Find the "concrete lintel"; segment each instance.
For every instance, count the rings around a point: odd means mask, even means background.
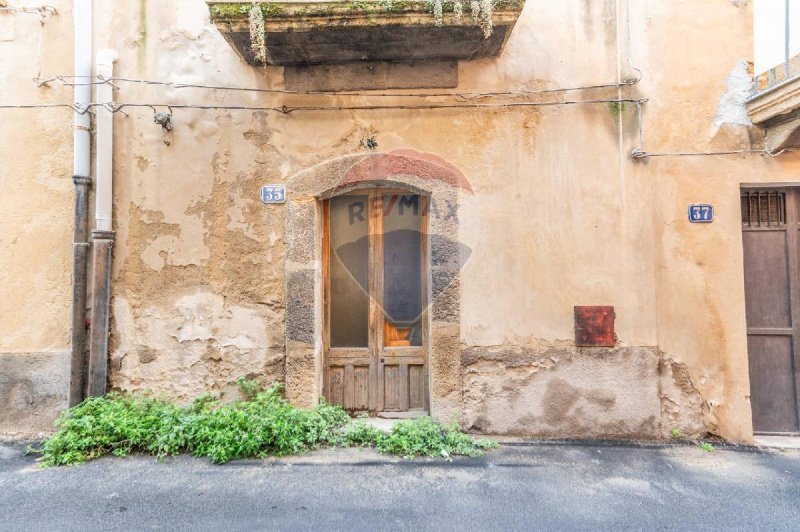
[[[303,91],[330,91],[425,88],[453,88],[458,86],[458,65],[456,61],[432,62],[365,62],[330,65],[287,66],[283,72],[286,90]]]

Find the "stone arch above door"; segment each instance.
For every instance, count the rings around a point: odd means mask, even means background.
[[[460,316],[461,302],[460,270],[471,250],[460,241],[459,208],[467,201],[474,198],[472,187],[462,172],[439,156],[408,150],[398,150],[388,153],[344,156],[299,172],[287,181],[286,241],[286,391],[288,399],[298,405],[311,406],[318,403],[322,388],[322,212],[320,206],[322,200],[359,188],[384,187],[400,188],[426,195],[430,198],[431,208],[429,227],[431,276],[430,329],[430,403],[432,415],[447,422],[459,415],[461,392]]]

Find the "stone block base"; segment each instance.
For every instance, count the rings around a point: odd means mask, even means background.
[[[659,363],[660,355],[657,349],[637,347],[608,349],[598,348],[587,349],[551,346],[539,348],[502,347],[466,347],[462,353],[464,391],[462,420],[466,429],[482,433],[557,438],[586,438],[657,439],[662,437]]]

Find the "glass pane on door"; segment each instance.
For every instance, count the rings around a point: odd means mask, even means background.
[[[330,295],[331,299],[330,320],[330,335],[331,347],[368,348],[369,284],[369,238],[368,195],[349,195],[336,197],[330,200]]]
[[[385,347],[422,346],[422,298],[422,235],[423,205],[419,195],[407,194],[384,194],[383,198],[384,296],[385,328],[384,333]]]

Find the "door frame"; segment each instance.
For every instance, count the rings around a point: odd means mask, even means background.
[[[337,350],[339,359],[346,359],[350,364],[344,367],[346,372],[351,371],[354,364],[362,365],[369,362],[368,414],[401,417],[430,413],[430,354],[431,348],[430,299],[431,272],[429,232],[430,196],[417,190],[370,185],[362,187],[352,188],[337,195],[358,194],[367,196],[367,211],[369,242],[369,277],[368,348],[332,348],[330,340],[331,294],[330,201],[335,195],[322,200],[322,311],[322,392],[324,397],[330,399],[330,371],[331,353]],[[422,345],[410,347],[385,346],[384,334],[386,319],[383,309],[384,285],[384,269],[383,224],[385,216],[383,198],[387,194],[414,195],[419,197],[421,232]],[[408,365],[422,365],[424,373],[423,408],[409,409],[408,375]],[[388,411],[385,404],[385,366],[398,366],[400,404]],[[349,393],[345,387],[343,394]],[[345,375],[346,382],[350,375]]]
[[[749,319],[746,318],[746,335],[748,339],[748,367],[752,356],[749,345],[749,337],[754,336],[791,336],[792,366],[795,418],[800,429],[800,211],[800,185],[789,183],[777,183],[751,184],[740,184],[740,197],[748,193],[748,203],[752,193],[785,193],[784,206],[786,220],[785,224],[773,223],[770,218],[768,197],[767,223],[752,223],[752,211],[748,213],[748,223],[745,222],[743,213],[741,226],[743,251],[744,252],[744,234],[748,232],[786,232],[786,265],[788,277],[788,306],[790,321],[790,327],[751,327]],[[754,429],[754,435],[798,435],[800,432],[777,432],[759,431]],[[743,260],[743,279],[747,279],[747,265]],[[760,207],[760,196],[757,196],[756,202]],[[758,214],[760,219],[761,213],[759,209]],[[748,374],[751,380],[752,375]]]
[[[388,152],[352,153],[305,166],[286,178],[286,204],[282,211],[269,211],[270,222],[285,228],[284,252],[285,350],[285,396],[292,404],[311,408],[318,404],[323,392],[323,348],[322,201],[345,192],[368,187],[400,188],[430,197],[429,224],[429,336],[430,340],[428,390],[431,415],[446,423],[462,417],[463,388],[461,319],[463,302],[462,289],[464,261],[473,251],[479,231],[476,221],[480,219],[480,201],[468,178],[457,166],[438,154],[403,148]],[[462,233],[462,219],[470,218],[470,229]]]

